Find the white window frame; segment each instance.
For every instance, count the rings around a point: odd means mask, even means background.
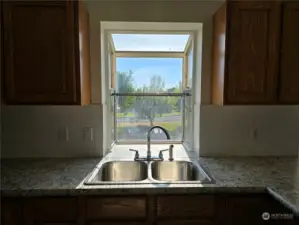
[[[190,49],[190,44],[193,40],[193,62],[196,62],[196,56],[195,52],[201,51],[202,31],[202,23],[174,23],[152,22],[102,22],[101,23],[102,50],[101,53],[102,57],[109,57],[110,54],[107,48],[107,41],[111,40],[111,33],[139,33],[169,34],[184,34],[188,33],[192,39],[188,39],[184,52],[129,52],[125,51],[119,52],[112,52],[112,58],[111,62],[115,65],[116,56],[127,56],[135,57],[138,55],[142,55],[142,57],[150,57],[148,56],[156,57],[160,54],[161,57],[170,56],[175,57],[179,57],[183,56],[183,71],[184,81],[186,81],[188,66],[187,60],[188,60],[187,54]],[[115,88],[116,71],[114,71],[113,79],[108,82],[110,74],[108,73],[107,64],[107,60],[102,61],[103,64],[102,69],[102,73],[105,74],[104,83],[102,81],[102,87],[107,90],[102,90],[102,101],[105,102],[108,96],[109,85],[113,84]],[[199,68],[193,63],[193,86],[196,86],[198,81],[200,82],[200,77],[196,78],[197,76],[201,76],[201,61],[198,66]],[[197,106],[201,103],[199,102],[200,97],[200,88],[197,90],[193,88],[192,93],[193,104]],[[117,144],[132,144],[145,143],[145,141],[128,142],[122,143],[118,140]],[[103,134],[103,148],[109,150],[112,146],[106,142],[106,146],[104,142],[105,136]],[[107,114],[103,113],[103,128],[105,131],[105,124],[109,121],[105,118]],[[193,113],[194,121],[199,121],[199,113]],[[199,133],[199,127],[194,134],[194,140]],[[199,146],[199,144],[194,142],[190,148]],[[197,42],[199,42],[199,49],[197,49]],[[184,82],[183,86],[184,88],[187,82]],[[170,141],[170,143],[175,143],[175,141]],[[157,143],[162,144],[159,140]],[[162,143],[168,143],[166,141]]]

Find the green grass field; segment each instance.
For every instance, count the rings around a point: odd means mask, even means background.
[[[181,127],[181,122],[154,122],[154,125],[159,125],[165,128],[169,131],[175,131],[180,125]],[[118,127],[121,128],[136,126],[141,125],[149,125],[149,122],[141,122],[137,123],[118,123]]]
[[[117,113],[117,117],[134,117],[135,115],[131,112],[127,113],[125,116],[125,113]],[[161,118],[162,117],[173,116],[177,115],[181,115],[181,112],[172,112],[170,113],[166,113],[162,114]],[[156,117],[160,117],[160,114],[156,114]]]

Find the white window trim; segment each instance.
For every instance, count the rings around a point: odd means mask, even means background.
[[[110,92],[109,88],[110,86],[109,75],[109,66],[106,59],[110,54],[108,51],[108,44],[110,33],[114,31],[128,33],[132,33],[132,31],[136,31],[136,33],[168,33],[175,34],[190,33],[193,38],[193,62],[198,62],[193,64],[193,87],[201,87],[201,60],[197,60],[197,53],[202,54],[202,23],[174,23],[152,22],[111,22],[101,21],[101,66],[102,76],[101,78],[102,88],[103,119],[103,153],[104,154],[111,149],[110,136],[110,132],[107,131],[109,121],[106,119],[108,114],[107,101]],[[200,113],[200,108],[201,88],[192,88],[192,97],[194,106],[193,109],[193,123],[199,125]],[[193,126],[193,132],[194,136],[192,146],[188,146],[188,148],[192,148],[199,149],[199,134],[200,130],[199,126]],[[187,45],[185,50],[188,50]]]

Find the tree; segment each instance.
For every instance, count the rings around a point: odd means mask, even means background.
[[[136,97],[136,99],[133,107],[137,113],[140,119],[148,119],[150,123],[151,126],[153,126],[156,113],[158,113],[161,115],[169,108],[167,104],[167,100],[166,96],[165,98],[154,96],[142,96],[140,97]],[[164,92],[165,90],[165,83],[161,76],[153,75],[150,80],[150,84],[137,89],[136,92],[143,93],[153,93]]]
[[[117,72],[117,80],[116,89],[117,93],[125,93],[134,92],[134,88],[133,83],[134,79],[133,78],[133,73],[131,70],[128,72]],[[126,112],[126,111],[133,103],[133,97],[131,96],[119,96],[118,99],[118,103],[120,107],[121,112]]]
[[[179,112],[181,108],[181,98],[179,97],[169,97],[169,104],[173,105],[172,106],[172,109],[175,111]],[[172,88],[168,89],[168,92],[175,93],[181,93],[182,91],[182,83],[180,80],[179,84]]]

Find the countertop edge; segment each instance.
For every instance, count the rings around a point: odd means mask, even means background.
[[[299,209],[285,198],[274,190],[272,188],[268,187],[266,188],[268,193],[274,198],[286,207],[290,209],[295,215],[295,216],[299,217]]]
[[[111,195],[109,196],[118,195],[139,195],[162,194],[205,194],[203,193],[215,194],[219,193],[226,194],[248,194],[246,193],[254,194],[258,194],[267,193],[269,194],[286,207],[290,209],[295,215],[297,218],[299,215],[299,209],[293,204],[272,188],[268,187],[237,187],[223,186],[221,187],[179,187],[142,187],[138,188],[134,187],[122,188],[88,188],[84,189],[84,188],[73,189],[69,188],[61,189],[32,189],[28,190],[24,189],[14,190],[1,190],[1,198],[5,198],[14,197],[18,198],[29,197],[41,197],[70,196],[96,196]]]

